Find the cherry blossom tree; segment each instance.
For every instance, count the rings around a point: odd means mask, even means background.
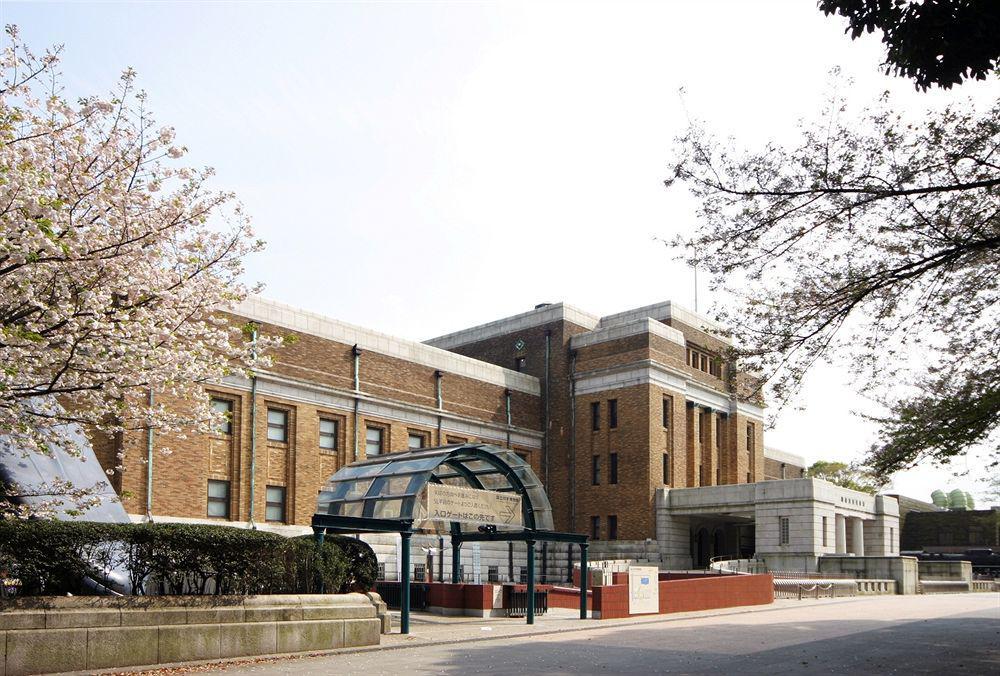
[[[697,122],[678,140],[669,184],[683,183],[698,200],[699,224],[692,234],[675,239],[690,263],[711,272],[714,288],[724,292],[718,319],[733,328],[742,367],[761,374],[776,408],[793,400],[806,373],[818,360],[839,359],[849,364],[863,392],[884,404],[879,441],[869,451],[865,463],[880,478],[927,460],[943,464],[972,450],[984,449],[991,472],[1000,464],[1000,165],[1000,103],[980,109],[970,102],[956,102],[912,119],[900,113],[888,96],[869,108],[857,110],[835,91],[819,118],[802,123],[795,141],[748,150],[717,136]]]
[[[205,431],[217,423],[202,386],[250,363],[246,338],[217,311],[246,296],[250,290],[241,282],[243,259],[262,247],[234,195],[209,188],[212,170],[189,168],[178,163],[187,150],[176,142],[173,128],[156,124],[132,69],[124,71],[113,95],[68,101],[58,71],[60,47],[36,56],[20,39],[16,27],[7,26],[0,85],[0,433],[26,453],[47,453],[66,438],[59,428],[75,422],[96,433],[129,437],[128,431],[150,428],[181,435]],[[185,406],[156,403],[147,395],[151,390]]]

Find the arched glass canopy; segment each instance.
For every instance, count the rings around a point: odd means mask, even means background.
[[[426,509],[422,497],[427,484],[433,483],[503,492],[512,492],[522,496],[523,530],[553,531],[552,509],[540,480],[528,464],[514,452],[494,446],[482,444],[459,444],[377,456],[353,463],[342,468],[329,479],[320,493],[316,513],[330,516],[413,521],[423,530],[443,531],[458,526],[426,520]],[[476,530],[475,526],[462,525],[463,530]]]

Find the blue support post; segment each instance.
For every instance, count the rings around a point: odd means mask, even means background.
[[[527,549],[527,611],[526,616],[528,625],[534,625],[535,605],[535,564],[534,559],[535,549],[535,542],[531,540],[526,541]]]
[[[401,532],[401,563],[402,569],[401,573],[400,628],[401,634],[409,634],[410,614],[410,544],[411,532]]]

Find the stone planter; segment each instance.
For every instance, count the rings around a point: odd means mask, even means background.
[[[388,629],[388,616],[377,594],[333,595],[92,597],[36,597],[0,602],[0,676],[125,667],[322,650],[379,644],[380,632]]]

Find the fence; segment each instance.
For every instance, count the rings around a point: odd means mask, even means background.
[[[710,562],[709,569],[723,573],[762,574],[769,572],[764,561],[757,559],[737,559],[725,557],[715,557]]]
[[[798,579],[776,579],[774,581],[774,598],[830,598],[854,596],[859,592],[855,580],[824,580],[809,581]]]
[[[524,617],[527,613],[528,605],[528,591],[511,588],[508,593],[507,598],[506,609],[508,617]],[[542,591],[536,590],[534,594],[534,611],[536,615],[545,614],[548,608],[548,591]]]
[[[375,587],[377,592],[389,608],[395,609],[399,609],[401,604],[401,583],[395,582],[377,581]],[[410,588],[410,608],[414,610],[425,610],[428,606],[428,588],[427,584],[417,583],[411,583]]]

